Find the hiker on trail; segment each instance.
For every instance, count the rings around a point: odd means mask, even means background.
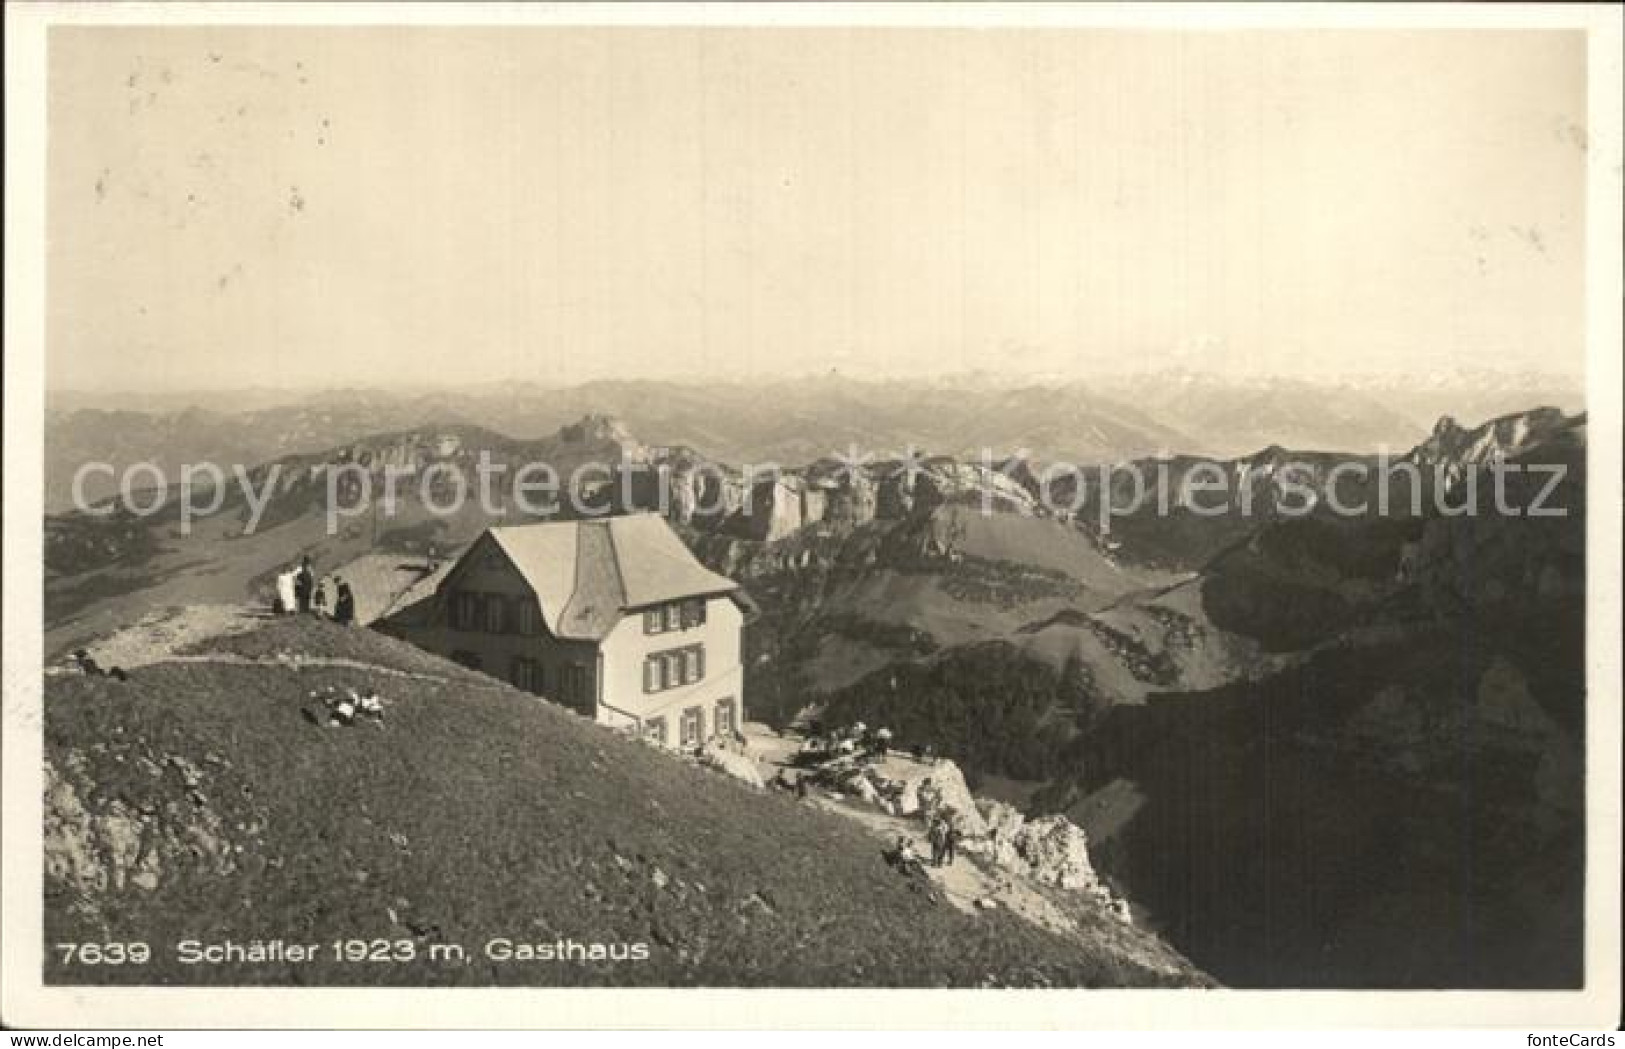
[[[350,625],[355,619],[354,599],[349,584],[340,577],[335,577],[337,586],[337,598],[334,611],[334,620],[343,625]]]
[[[87,676],[104,676],[105,673],[93,657],[89,656],[88,651],[82,648],[73,652],[73,658],[77,669]]]
[[[327,605],[327,581],[323,579],[317,583],[311,602],[313,610],[318,617],[325,616]]]
[[[930,880],[911,841],[906,835],[899,835],[894,850],[885,859],[904,875]]]
[[[945,829],[944,840],[944,856],[946,865],[952,866],[956,859],[958,846],[962,838],[962,832],[957,823],[949,823]]]
[[[930,824],[927,835],[931,850],[931,866],[941,868],[947,848],[947,829],[943,820],[933,819]]]
[[[294,586],[297,609],[300,613],[308,613],[314,586],[314,577],[308,555],[301,558],[301,563],[295,575]]]
[[[874,752],[881,758],[885,758],[889,750],[892,734],[888,727],[880,727],[875,734]]]
[[[795,785],[795,790],[798,800],[805,800],[809,797],[808,775],[804,773],[797,778]]]

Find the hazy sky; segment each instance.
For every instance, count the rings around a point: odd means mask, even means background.
[[[50,49],[47,376],[55,388],[164,388],[783,373],[918,374],[1004,368],[1071,373],[1171,365],[1287,375],[1493,366],[1580,372],[1583,352],[1584,39],[1580,33],[1367,31],[1185,34],[1088,30],[109,29],[54,29]]]

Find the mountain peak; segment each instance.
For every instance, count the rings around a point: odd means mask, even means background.
[[[625,446],[636,446],[637,442],[629,429],[619,417],[606,413],[589,412],[581,417],[577,422],[563,426],[559,431],[560,440],[572,443],[613,443]]]

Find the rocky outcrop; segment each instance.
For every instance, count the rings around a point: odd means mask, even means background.
[[[160,765],[144,758],[139,760],[153,781],[177,780],[181,796],[159,802],[135,802],[122,797],[90,800],[82,756],[69,751],[59,768],[47,758],[45,769],[44,814],[44,870],[48,888],[66,892],[77,909],[94,911],[103,896],[134,890],[152,892],[181,868],[211,875],[228,875],[236,871],[236,851],[218,815],[208,805],[202,769],[185,759],[171,755]]]
[[[747,756],[733,751],[717,747],[708,747],[700,753],[699,761],[702,766],[721,772],[760,790],[766,787],[756,762]]]
[[[1014,851],[1036,879],[1044,883],[1067,889],[1093,889],[1100,883],[1089,858],[1087,834],[1064,816],[1052,815],[1027,821],[1016,830],[1012,844]]]
[[[987,834],[988,828],[958,766],[953,761],[944,759],[920,768],[898,783],[897,810],[901,815],[919,814],[923,819],[930,820],[946,812],[966,837],[981,838]]]

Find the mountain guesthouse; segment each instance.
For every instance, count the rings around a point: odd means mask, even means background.
[[[750,602],[737,583],[702,566],[660,515],[640,513],[591,520],[550,522],[487,529],[446,573],[433,595],[378,625],[427,649],[578,710],[605,725],[628,728],[666,747],[690,749],[714,737],[730,738],[741,727],[743,716],[742,627]]]

